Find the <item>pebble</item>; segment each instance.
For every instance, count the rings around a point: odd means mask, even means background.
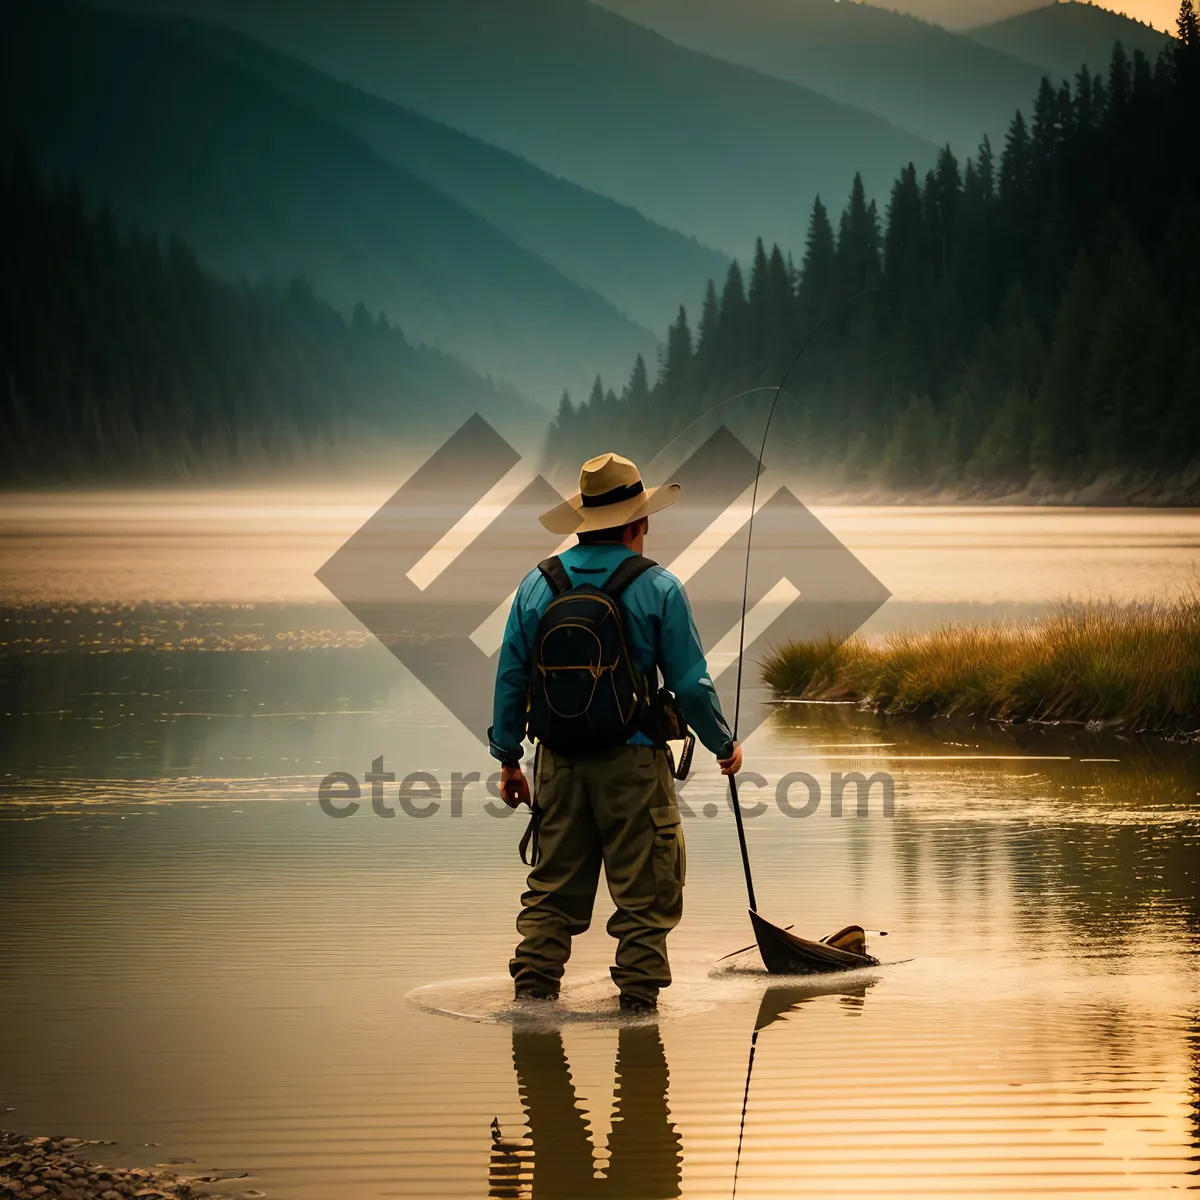
[[[224,1171],[183,1179],[171,1170],[144,1167],[116,1168],[82,1160],[75,1155],[88,1146],[115,1145],[113,1141],[92,1141],[76,1138],[24,1137],[0,1130],[0,1199],[33,1200],[128,1200],[132,1197],[150,1200],[222,1200],[214,1192],[196,1190],[191,1184],[246,1177],[244,1172]],[[265,1193],[250,1189],[241,1193],[242,1200],[256,1200]],[[171,1160],[180,1164],[195,1161],[190,1159]]]

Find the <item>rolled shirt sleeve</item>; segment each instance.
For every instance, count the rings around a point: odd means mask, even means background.
[[[508,618],[498,663],[494,694],[493,723],[488,732],[491,755],[504,764],[516,764],[521,761],[526,727],[527,697],[531,671],[533,641],[540,615],[538,588],[545,592],[543,599],[549,599],[549,588],[538,570],[528,574],[517,591]]]
[[[703,648],[683,585],[670,572],[662,571],[663,603],[660,631],[659,663],[665,684],[678,698],[688,722],[706,748],[720,759],[728,758],[733,752],[734,739],[722,710],[719,698],[708,670]]]

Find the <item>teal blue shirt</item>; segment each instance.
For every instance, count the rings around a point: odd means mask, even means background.
[[[702,646],[682,583],[667,570],[656,566],[635,579],[621,595],[621,604],[632,657],[649,680],[661,673],[664,685],[678,697],[688,722],[703,744],[721,759],[732,754],[733,739],[709,674]],[[535,631],[553,596],[551,586],[536,567],[525,577],[513,600],[500,653],[495,687],[493,725],[489,732],[491,754],[502,762],[519,762],[526,731],[526,707]],[[559,556],[574,582],[602,586],[617,565],[634,552],[622,544],[576,545]],[[629,740],[634,744],[650,744],[640,732]]]

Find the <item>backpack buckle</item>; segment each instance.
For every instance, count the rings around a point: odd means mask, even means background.
[[[679,781],[685,780],[690,773],[696,742],[695,735],[688,729],[683,736],[683,743],[678,762],[669,743],[664,747],[673,777]]]

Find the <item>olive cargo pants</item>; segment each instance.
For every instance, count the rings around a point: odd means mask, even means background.
[[[648,1001],[672,981],[666,951],[666,937],[681,919],[686,862],[679,809],[665,752],[646,746],[623,746],[585,757],[566,757],[541,747],[535,781],[535,798],[541,813],[539,857],[529,875],[516,928],[522,937],[509,967],[518,990],[557,992],[571,949],[571,938],[588,930],[602,864],[615,909],[606,929],[619,942],[611,975],[622,994]]]

